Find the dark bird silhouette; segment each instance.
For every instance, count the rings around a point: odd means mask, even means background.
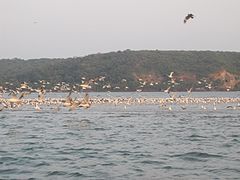
[[[191,17],[193,20],[194,16],[193,14],[189,14],[185,17],[184,22],[185,24]]]

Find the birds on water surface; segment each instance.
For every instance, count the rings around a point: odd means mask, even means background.
[[[100,97],[98,98],[90,98],[88,91],[80,98],[75,97],[75,98],[72,97],[72,93],[76,93],[76,86],[69,87],[69,85],[63,84],[70,88],[68,92],[67,98],[59,98],[47,97],[46,89],[42,85],[40,88],[34,89],[28,86],[22,85],[22,89],[31,91],[35,92],[30,96],[34,97],[34,93],[37,93],[37,97],[33,98],[25,98],[31,93],[13,90],[9,90],[11,97],[7,98],[3,95],[6,94],[6,90],[3,86],[1,89],[2,96],[0,98],[0,111],[19,109],[23,106],[30,106],[34,107],[35,111],[42,111],[46,106],[57,107],[53,109],[59,111],[61,106],[67,108],[71,111],[81,108],[85,109],[90,108],[92,104],[96,105],[101,104],[125,105],[127,106],[137,104],[159,104],[165,106],[167,110],[172,111],[172,107],[180,106],[182,110],[186,110],[187,106],[185,105],[194,104],[199,104],[202,110],[209,109],[209,105],[213,104],[213,109],[217,111],[216,104],[224,103],[228,104],[227,109],[240,109],[240,98],[215,98],[211,97],[207,98],[198,98],[189,96],[177,96],[175,92],[171,92],[172,86],[169,86],[166,91],[170,97],[164,98],[159,97],[153,98],[149,98],[141,96],[136,98],[132,97],[116,97],[112,96],[109,98]],[[192,91],[192,87],[186,91],[189,95]],[[169,78],[174,78],[172,73],[170,73]],[[233,103],[238,103],[238,106],[234,106]],[[230,105],[227,103],[231,103]]]

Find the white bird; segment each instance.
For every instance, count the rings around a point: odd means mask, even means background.
[[[173,73],[175,72],[171,72],[168,76],[171,80],[173,77]]]
[[[41,111],[41,108],[39,107],[37,101],[34,105],[34,109],[37,111]]]
[[[193,88],[191,86],[191,88],[186,91],[189,93],[191,93]]]
[[[169,87],[165,90],[164,91],[164,92],[169,93],[171,88],[171,86]]]
[[[100,76],[98,80],[100,81],[104,81],[106,77],[104,76]]]

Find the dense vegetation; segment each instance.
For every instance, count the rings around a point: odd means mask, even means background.
[[[143,90],[157,90],[157,91],[165,89],[169,85],[167,75],[173,70],[176,77],[183,77],[180,84],[174,87],[178,90],[184,90],[192,86],[197,87],[197,81],[204,78],[208,78],[210,74],[211,74],[224,69],[228,72],[238,76],[240,75],[240,53],[236,52],[224,52],[202,51],[161,51],[157,50],[153,51],[135,51],[127,50],[125,51],[112,52],[103,54],[96,54],[83,57],[78,57],[63,59],[33,59],[29,60],[13,59],[4,59],[0,60],[0,85],[4,85],[6,81],[18,84],[22,82],[28,82],[33,83],[43,79],[50,82],[52,84],[64,81],[68,83],[81,83],[81,77],[85,77],[88,79],[102,76],[106,76],[106,82],[110,83],[113,87],[119,86],[122,90],[123,86],[128,86],[128,90],[136,90],[139,86],[139,79],[142,79],[147,82]],[[92,90],[102,90],[101,87],[96,87]],[[123,85],[122,79],[126,79],[128,81]],[[217,85],[222,83],[217,81],[215,89],[218,89]],[[239,89],[239,83],[233,88]],[[180,80],[180,78],[176,78],[176,80]]]

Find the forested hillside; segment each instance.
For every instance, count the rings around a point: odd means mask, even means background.
[[[127,50],[125,51],[112,52],[103,54],[96,54],[83,57],[78,57],[63,59],[33,59],[29,60],[13,59],[4,59],[0,60],[0,85],[4,86],[6,81],[17,85],[22,82],[34,83],[40,80],[45,80],[53,84],[60,82],[64,82],[72,84],[78,83],[82,83],[82,77],[89,79],[95,79],[104,75],[106,84],[111,84],[111,90],[121,90],[134,91],[138,89],[145,91],[161,91],[170,86],[175,90],[185,90],[192,87],[195,90],[240,90],[240,84],[239,78],[240,72],[240,52],[224,52],[202,51],[136,51]],[[91,90],[100,91],[105,90],[97,83]],[[170,82],[168,75],[173,72],[173,77],[174,83]]]

